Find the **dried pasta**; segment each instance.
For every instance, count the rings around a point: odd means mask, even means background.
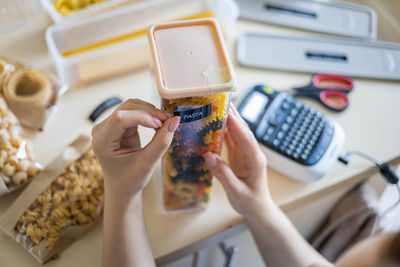
[[[3,98],[0,97],[0,195],[10,192],[29,181],[40,172],[41,166],[37,163],[34,160],[32,149],[28,141],[24,139],[20,133],[21,131],[18,121],[11,111],[8,108]]]
[[[12,235],[15,240],[23,240],[24,247],[30,251],[41,250],[41,254],[37,256],[43,259],[59,241],[63,238],[63,234],[70,228],[74,228],[89,225],[98,220],[102,213],[104,198],[103,176],[100,164],[95,157],[94,153],[91,149],[76,161],[71,163],[36,199],[22,215],[19,219],[14,228]]]
[[[61,14],[63,15],[67,15],[78,10],[82,9],[94,4],[105,1],[103,0],[55,0],[53,4],[54,8]]]
[[[181,123],[175,134],[171,145],[163,157],[163,201],[164,209],[168,211],[202,207],[208,202],[211,189],[211,182],[212,176],[205,164],[202,155],[206,152],[220,153],[224,122],[226,117],[230,99],[230,93],[220,93],[204,97],[195,97],[172,99],[163,99],[163,107],[166,111],[173,112],[180,108],[196,108],[206,106],[211,104],[211,112],[207,117],[187,123]]]

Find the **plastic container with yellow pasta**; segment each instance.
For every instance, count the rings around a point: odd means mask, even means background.
[[[104,200],[103,174],[100,165],[91,149],[88,150],[91,141],[88,137],[82,136],[74,141],[65,151],[46,167],[45,171],[34,180],[21,194],[0,219],[0,228],[13,239],[27,250],[41,263],[45,263],[86,232],[100,217],[102,213]]]
[[[54,7],[60,14],[67,15],[78,10],[82,9],[97,3],[103,2],[105,0],[56,0],[52,3]]]
[[[172,143],[162,158],[162,187],[163,211],[172,212],[204,208],[208,202],[212,185],[212,176],[205,163],[202,155],[206,152],[220,153],[223,139],[224,127],[230,102],[231,91],[235,89],[236,84],[234,71],[229,56],[227,52],[218,22],[214,19],[203,19],[178,22],[172,22],[153,26],[147,31],[153,58],[154,72],[159,92],[163,99],[162,104],[163,109],[181,117],[181,123],[174,135]]]

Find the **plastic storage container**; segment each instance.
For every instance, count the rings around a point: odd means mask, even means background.
[[[217,5],[206,5],[206,1],[200,0],[189,1],[185,0],[153,0],[151,1],[143,1],[133,5],[129,5],[90,17],[54,25],[48,28],[46,35],[46,40],[50,54],[55,64],[59,78],[64,83],[90,82],[149,66],[149,57],[146,36],[147,29],[151,24],[180,19],[189,19],[215,16],[230,24],[237,18],[236,13],[219,15],[227,10],[224,6],[230,6],[233,0],[219,0]],[[232,28],[231,24],[226,28]]]
[[[51,17],[55,23],[65,22],[71,19],[79,19],[91,16],[111,9],[121,5],[127,4],[132,2],[147,1],[145,0],[104,0],[95,4],[90,5],[86,7],[75,11],[67,15],[64,15],[58,12],[54,6],[55,0],[40,0],[43,7]]]
[[[159,93],[162,98],[162,108],[181,117],[181,123],[174,135],[172,143],[162,159],[162,187],[163,211],[168,212],[203,208],[207,204],[212,186],[211,180],[212,176],[204,162],[202,155],[206,152],[220,153],[225,123],[229,106],[231,92],[236,88],[236,80],[232,64],[227,51],[219,24],[216,19],[201,19],[177,22],[172,22],[153,26],[147,30],[154,67],[154,73]]]
[[[35,16],[40,15],[42,11],[39,0],[0,0],[0,33],[13,30],[25,25],[31,21]]]

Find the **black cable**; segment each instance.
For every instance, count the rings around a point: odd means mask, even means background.
[[[347,165],[348,162],[353,154],[357,155],[365,159],[370,161],[376,165],[376,166],[380,167],[381,165],[376,159],[372,157],[365,153],[355,150],[356,151],[351,151],[347,152],[345,156],[344,157],[340,157],[339,156],[339,160]],[[344,158],[346,161],[347,159],[347,163],[343,162],[342,159]]]
[[[339,155],[338,160],[346,165],[348,164],[352,155],[356,155],[365,159],[373,163],[379,168],[380,172],[384,177],[386,181],[392,184],[396,184],[399,182],[399,178],[396,173],[392,167],[386,164],[381,164],[374,158],[365,153],[358,151],[354,150],[356,151],[350,151],[345,154],[345,156],[340,156]]]
[[[398,189],[398,199],[393,205],[388,208],[382,213],[382,217],[383,217],[392,210],[398,205],[400,204],[400,191],[399,178],[394,169],[389,165],[380,163],[374,158],[365,153],[358,151],[350,151],[345,154],[345,156],[340,156],[338,157],[338,161],[339,161],[346,165],[348,164],[352,155],[357,155],[371,162],[379,168],[380,172],[388,183],[396,185],[397,191]]]

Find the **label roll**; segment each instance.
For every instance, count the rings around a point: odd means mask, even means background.
[[[37,129],[41,130],[46,120],[47,112],[47,108],[50,104],[53,94],[52,82],[42,72],[31,69],[21,69],[11,74],[7,82],[3,87],[3,93],[9,107],[17,117],[23,126],[34,129]]]

